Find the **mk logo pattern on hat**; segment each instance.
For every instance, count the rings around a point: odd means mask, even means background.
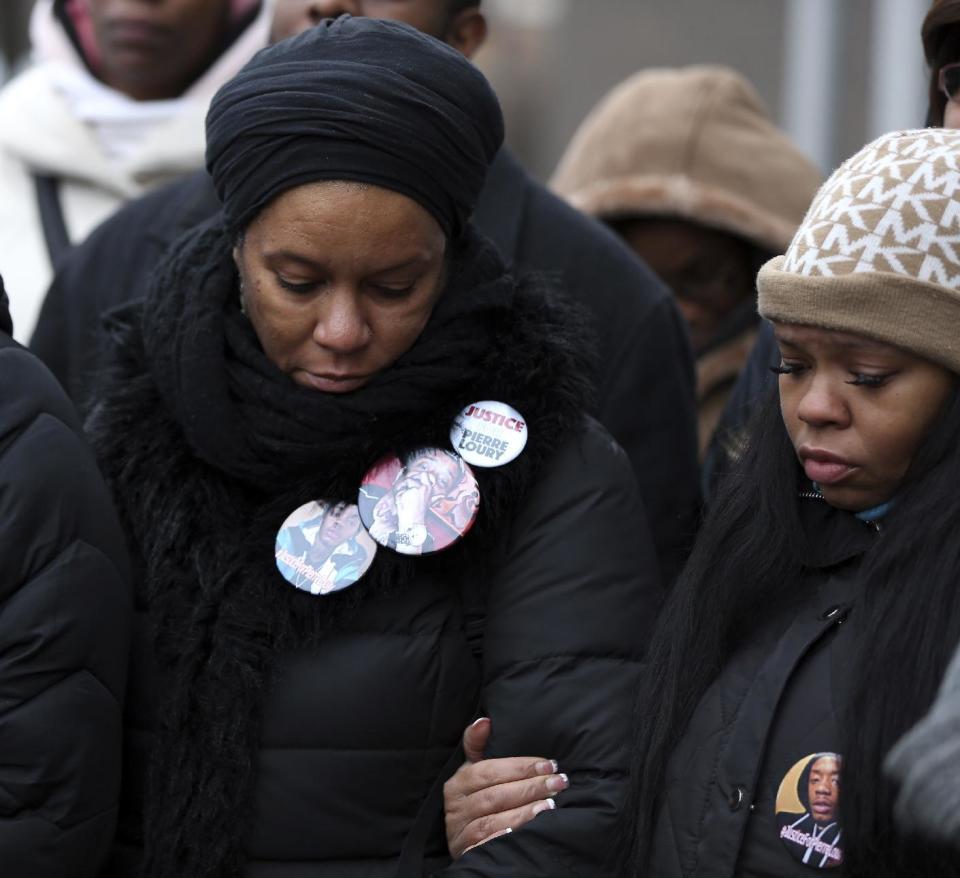
[[[960,373],[960,130],[926,129],[890,133],[875,140],[842,165],[821,188],[785,255],[769,261],[757,275],[758,311],[767,319],[853,333],[894,345]]]
[[[843,164],[820,190],[786,254],[781,270],[799,275],[832,277],[846,274],[888,272],[954,289],[960,288],[960,132],[941,129],[928,129],[890,133],[876,140]]]

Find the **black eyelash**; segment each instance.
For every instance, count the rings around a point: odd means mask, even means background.
[[[277,282],[282,288],[291,292],[300,294],[304,294],[311,291],[315,286],[315,284],[311,282],[301,283],[292,283],[277,275]]]
[[[855,377],[846,383],[857,386],[874,387],[881,387],[890,376],[888,375],[874,375],[862,373],[855,373]]]
[[[782,363],[769,366],[771,372],[778,375],[786,375],[793,374],[801,370],[804,367]]]

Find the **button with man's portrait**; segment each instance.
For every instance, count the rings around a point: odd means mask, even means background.
[[[275,545],[275,556],[277,568],[286,580],[296,587],[316,595],[325,595],[352,586],[366,573],[373,561],[378,546],[362,526],[357,506],[350,504],[333,504],[317,501],[312,501],[300,507],[285,519],[278,532]]]
[[[843,861],[843,833],[839,818],[842,758],[838,753],[821,752],[806,756],[793,765],[784,777],[779,787],[776,800],[776,823],[780,840],[792,857],[810,868],[819,869],[837,868]]]
[[[368,533],[378,544],[402,554],[421,555],[440,551],[454,544],[469,532],[477,517],[480,500],[479,486],[468,464],[459,456],[443,449],[429,448],[411,455],[405,464],[393,454],[381,459],[364,475],[359,492],[358,505],[361,520]]]
[[[527,443],[528,431],[525,420],[518,411],[505,403],[487,400],[468,405],[455,419],[451,428],[450,438],[453,449],[470,464],[482,467],[499,467],[511,462],[519,456]]]

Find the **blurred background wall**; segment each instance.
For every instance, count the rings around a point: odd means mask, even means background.
[[[919,37],[920,24],[931,0],[483,0],[491,25],[491,39],[477,61],[495,84],[508,118],[508,140],[527,165],[542,179],[548,178],[572,133],[591,107],[615,84],[642,67],[723,62],[749,77],[782,125],[825,171],[871,138],[892,128],[922,126],[925,106],[925,71]],[[27,61],[26,23],[32,0],[0,0],[0,82]]]

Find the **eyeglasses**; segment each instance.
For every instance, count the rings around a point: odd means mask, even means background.
[[[944,93],[948,100],[955,100],[960,99],[960,62],[946,65],[940,68],[938,76],[938,87],[940,91]]]

